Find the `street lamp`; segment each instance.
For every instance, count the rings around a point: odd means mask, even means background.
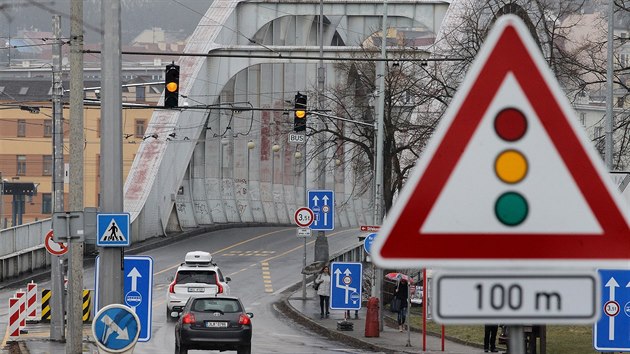
[[[255,221],[252,204],[253,204],[252,197],[251,198],[250,179],[250,151],[254,149],[256,146],[255,142],[251,140],[247,142],[247,193],[249,205],[249,207],[252,219],[251,218],[252,222]]]
[[[273,145],[272,146],[272,168],[271,175],[272,193],[274,189],[275,179],[275,153],[279,151],[280,149],[280,145],[276,144],[275,144]]]

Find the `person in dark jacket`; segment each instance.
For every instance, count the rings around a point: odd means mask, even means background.
[[[394,297],[400,300],[400,305],[398,313],[398,319],[397,317],[399,327],[399,331],[402,332],[405,324],[407,311],[408,301],[408,296],[409,290],[407,281],[403,277],[400,281],[394,293]]]
[[[486,324],[484,327],[484,351],[487,352],[498,352],[496,349],[496,340],[498,329],[498,325],[496,324],[489,324],[491,325]]]
[[[327,318],[329,317],[329,309],[330,295],[331,279],[329,267],[325,266],[321,271],[314,282],[320,285],[317,290],[320,300],[320,319]]]

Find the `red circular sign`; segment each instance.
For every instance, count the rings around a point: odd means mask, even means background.
[[[53,238],[53,230],[51,230],[46,234],[45,239],[45,247],[49,253],[56,256],[60,256],[64,254],[68,251],[67,245],[64,243],[59,243],[54,241]]]
[[[617,302],[613,300],[614,301],[609,301],[604,304],[604,310],[605,314],[611,317],[612,317],[616,316],[619,312],[620,311],[620,307],[618,303]]]
[[[295,223],[300,227],[307,227],[311,225],[314,220],[314,215],[310,208],[304,207],[300,207],[302,208],[297,209],[294,216]]]

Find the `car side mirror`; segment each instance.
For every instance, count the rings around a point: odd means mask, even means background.
[[[249,318],[253,318],[254,316],[255,315],[251,312],[248,312],[246,313]]]
[[[230,282],[231,281],[231,277],[227,276],[225,278],[226,282]]]

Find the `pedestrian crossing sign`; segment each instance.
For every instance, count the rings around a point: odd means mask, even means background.
[[[130,246],[129,219],[129,213],[107,214],[98,214],[97,216],[97,232],[96,245],[102,247],[126,247]]]

